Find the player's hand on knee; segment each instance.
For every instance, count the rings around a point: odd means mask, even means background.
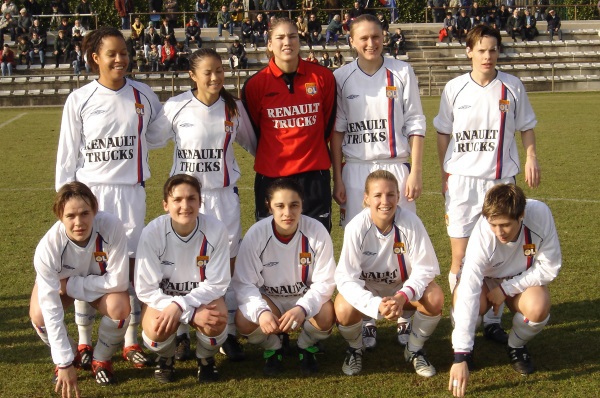
[[[205,328],[213,328],[221,326],[227,323],[227,314],[220,312],[215,304],[208,305],[201,305],[198,309],[194,318],[195,325]]]
[[[279,333],[279,321],[275,315],[270,311],[265,311],[260,314],[259,321],[259,325],[264,334],[269,334]]]
[[[79,387],[77,381],[77,372],[74,366],[71,365],[67,368],[58,370],[55,392],[60,393],[63,398],[69,398],[73,397],[80,398],[80,392]],[[75,394],[71,395],[72,390]]]
[[[299,306],[295,306],[285,313],[279,319],[280,330],[283,332],[287,332],[295,329],[303,324],[305,319],[305,314],[303,309]]]
[[[175,332],[179,325],[180,318],[182,314],[182,310],[177,304],[173,302],[166,307],[157,318],[155,330],[158,336],[169,336]]]
[[[498,312],[501,305],[505,301],[506,297],[504,293],[500,287],[498,286],[487,293],[486,297],[491,304],[492,304],[495,316],[496,315],[498,315]]]

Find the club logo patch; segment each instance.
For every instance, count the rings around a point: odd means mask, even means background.
[[[524,244],[523,247],[524,255],[528,257],[531,257],[535,255],[536,253],[536,249],[535,244]]]
[[[108,260],[106,252],[95,252],[93,253],[95,261],[99,263],[104,262],[105,262]]]
[[[305,86],[306,92],[307,94],[312,96],[317,94],[317,87],[316,83],[306,83]]]
[[[397,87],[395,86],[386,86],[386,97],[389,98],[398,98],[398,94]]]
[[[395,242],[393,248],[393,253],[397,255],[406,253],[406,250],[403,242]]]
[[[501,100],[503,99],[499,100],[499,110],[504,113],[509,112],[510,102],[509,100]]]
[[[209,260],[209,256],[204,256],[200,255],[198,256],[197,257],[197,266],[200,267],[206,267],[207,264]]]
[[[312,261],[312,257],[311,253],[305,252],[301,252],[300,254],[299,252],[299,257],[300,265],[303,266],[307,266],[311,265]]]
[[[137,113],[139,115],[144,115],[144,105],[139,103],[135,103],[136,114]]]
[[[234,129],[234,125],[233,122],[225,120],[227,121],[224,122],[225,132],[227,134],[232,134]]]

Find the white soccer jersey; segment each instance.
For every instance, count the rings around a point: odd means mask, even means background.
[[[65,104],[62,118],[56,166],[56,190],[66,183],[76,180],[90,186],[102,184],[118,184],[133,185],[143,182],[150,177],[148,161],[148,150],[164,146],[169,139],[168,121],[165,116],[158,98],[147,85],[126,78],[126,83],[120,90],[116,91],[106,88],[95,80],[70,94]]]
[[[233,145],[234,140],[250,153],[255,156],[256,144],[256,137],[245,109],[241,101],[236,101],[239,116],[231,119],[226,112],[225,100],[221,98],[209,107],[196,98],[193,91],[188,91],[168,100],[165,104],[164,111],[171,124],[171,130],[174,135],[175,145],[171,175],[178,174],[187,174],[196,176],[201,182],[203,189],[213,189],[235,185],[241,173],[234,154]]]
[[[470,352],[473,348],[476,323],[480,304],[479,299],[484,278],[497,278],[505,280],[500,285],[505,294],[511,297],[521,293],[530,287],[547,285],[556,277],[561,267],[562,261],[560,245],[551,211],[544,203],[534,200],[527,200],[524,217],[517,240],[504,244],[498,241],[485,217],[480,217],[469,240],[462,272],[456,294],[456,301],[454,307],[454,317],[455,327],[451,337],[455,352]]]
[[[261,293],[270,296],[298,297],[297,303],[307,312],[306,318],[309,319],[318,314],[323,304],[330,299],[335,289],[334,276],[335,266],[332,241],[327,231],[321,223],[309,217],[302,215],[295,235],[287,244],[283,243],[275,236],[272,216],[257,222],[247,232],[242,242],[236,263],[235,271],[232,281],[232,287],[235,292],[240,311],[249,320],[258,324],[258,316],[264,311],[269,309],[267,302],[261,297]]]
[[[444,169],[446,173],[488,179],[498,179],[515,176],[520,170],[520,164],[514,132],[533,129],[537,122],[524,87],[519,79],[511,75],[498,71],[496,78],[484,88],[473,81],[469,73],[460,76],[447,83],[441,98],[439,114],[434,118],[434,125],[439,133],[452,135],[444,160]]]
[[[69,239],[62,223],[58,220],[40,241],[35,251],[34,262],[39,302],[51,348],[52,359],[55,364],[67,364],[72,362],[74,358],[73,352],[67,337],[67,332],[64,322],[64,312],[59,293],[61,279],[69,278],[67,285],[67,296],[87,302],[93,302],[108,293],[127,291],[129,264],[125,234],[121,221],[111,214],[99,211],[95,217],[89,242],[85,247],[80,247]]]
[[[225,295],[231,279],[229,261],[229,244],[225,226],[216,218],[206,215],[199,215],[195,230],[189,235],[184,237],[177,234],[171,226],[171,219],[169,215],[162,215],[150,222],[144,229],[140,238],[135,270],[135,290],[140,301],[155,309],[162,311],[172,302],[176,302],[183,310],[180,321],[188,324],[196,308],[203,304],[207,304]]]
[[[387,288],[392,287],[405,293],[410,301],[420,300],[426,288],[440,272],[437,258],[428,235],[421,221],[416,214],[399,208],[397,209],[392,230],[386,236],[380,233],[371,218],[370,209],[366,208],[349,222],[345,229],[342,251],[335,273],[335,280],[338,290],[351,305],[364,314],[373,318],[380,318],[379,308],[382,298],[374,295],[364,286],[382,287]]]
[[[413,135],[425,136],[426,124],[421,104],[417,80],[412,67],[403,61],[385,58],[382,67],[373,75],[368,75],[359,68],[357,60],[334,71],[337,88],[337,108],[335,130],[344,133],[342,148],[345,159],[368,160],[398,158],[405,160],[410,156],[409,138]]]

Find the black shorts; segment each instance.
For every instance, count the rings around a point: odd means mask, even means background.
[[[287,176],[296,180],[302,187],[304,191],[303,214],[315,219],[322,223],[330,233],[331,229],[331,179],[329,170],[316,170]],[[254,188],[255,192],[256,219],[257,221],[270,215],[266,205],[266,190],[271,183],[278,178],[271,178],[256,172]]]

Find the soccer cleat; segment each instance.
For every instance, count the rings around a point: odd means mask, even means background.
[[[128,361],[136,368],[142,368],[150,365],[150,360],[148,356],[143,352],[141,347],[137,344],[123,348],[123,358]]]
[[[484,337],[489,340],[491,340],[497,343],[505,345],[508,343],[508,335],[499,323],[492,323],[484,327]]]
[[[264,360],[265,358],[264,373],[268,376],[275,376],[282,372],[283,368],[283,352],[281,348],[277,350],[265,350],[263,356]]]
[[[96,383],[102,386],[107,386],[116,382],[113,372],[112,361],[104,361],[92,360],[92,370],[95,376]]]
[[[310,346],[305,349],[299,349],[299,358],[300,362],[301,372],[304,376],[307,376],[318,372],[318,366],[315,354],[319,352],[319,349],[315,346]]]
[[[84,344],[80,344],[78,347],[78,356],[77,367],[84,370],[91,370],[93,366],[91,366],[93,358],[93,348],[89,345]]]
[[[349,347],[346,351],[346,356],[342,368],[343,373],[350,376],[355,375],[361,372],[362,368],[362,349],[357,349]]]
[[[531,357],[528,352],[526,346],[519,348],[507,347],[508,351],[509,358],[513,369],[519,373],[524,376],[531,374],[535,372],[535,367],[531,361]]]
[[[397,324],[397,337],[398,341],[402,346],[406,346],[408,342],[410,334],[412,330],[412,327],[410,322],[402,322]]]
[[[413,366],[417,374],[423,377],[431,377],[436,374],[436,370],[432,364],[428,360],[425,353],[422,349],[416,352],[412,352],[408,350],[408,346],[406,346],[404,352],[404,356],[406,361],[412,363]]]
[[[220,349],[220,352],[228,357],[232,361],[237,362],[245,360],[245,354],[242,346],[238,340],[235,335],[228,334],[226,339]]]
[[[371,323],[363,324],[362,337],[363,335],[363,343],[364,347],[368,350],[372,350],[376,347],[377,327]]]
[[[210,358],[198,359],[198,368],[197,379],[199,383],[210,382],[214,382],[219,380],[219,375],[214,358],[212,357],[208,357]]]
[[[174,358],[172,357],[169,358],[165,357],[158,357],[156,367],[154,373],[154,377],[158,382],[163,383],[169,383],[174,381],[175,372],[174,365]]]
[[[287,333],[281,333],[277,336],[279,336],[281,343],[281,347],[282,353],[284,356],[288,356],[292,354],[292,349],[290,343],[289,334]]]
[[[185,333],[176,337],[176,349],[174,359],[178,361],[186,361],[195,358],[191,351],[190,346],[190,337]]]

